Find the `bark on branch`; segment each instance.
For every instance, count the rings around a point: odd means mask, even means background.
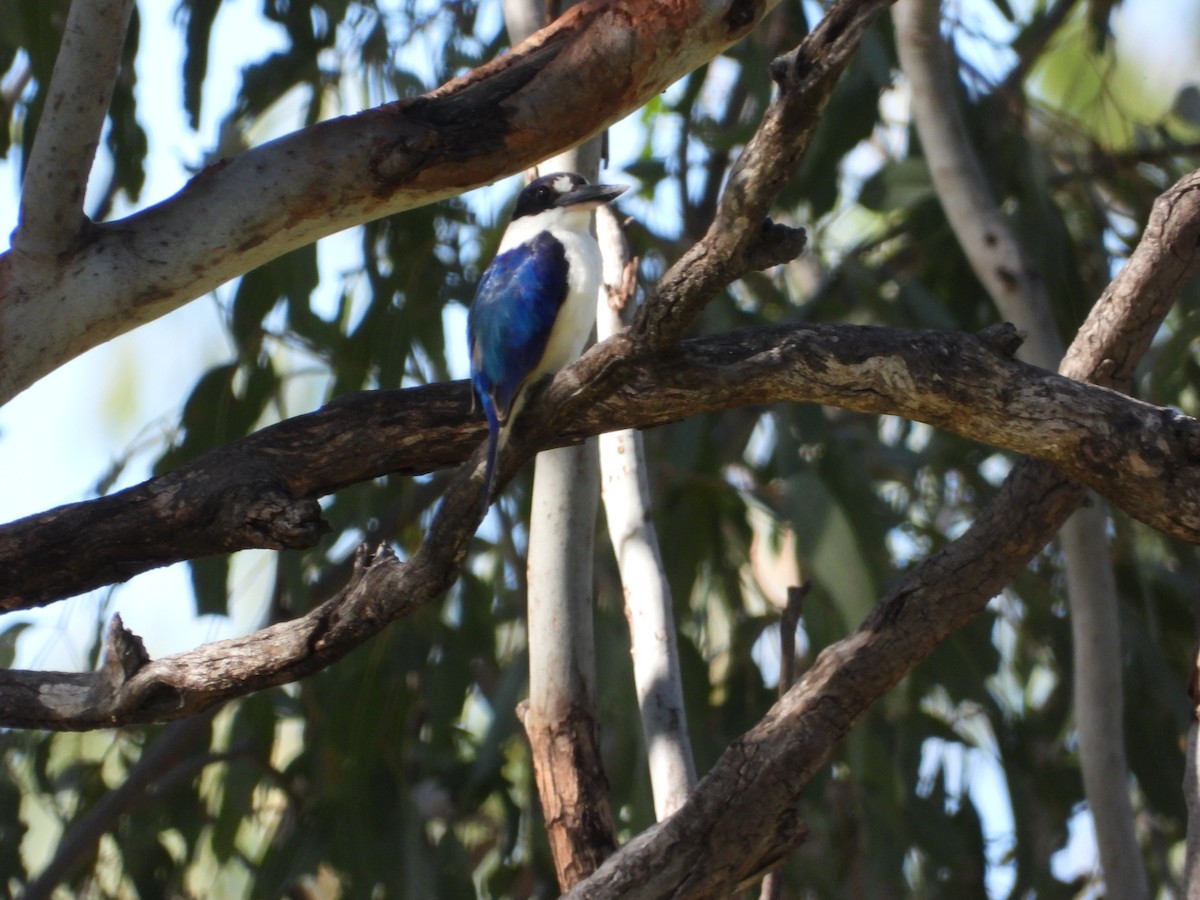
[[[765,326],[685,342],[668,355],[627,364],[628,386],[558,427],[532,450],[564,445],[610,429],[653,427],[722,408],[782,402],[818,403],[867,413],[892,414],[928,423],[967,438],[1050,462],[1153,528],[1200,544],[1200,423],[1181,414],[1023,364],[1010,356],[1020,340],[1012,327],[996,326],[978,335],[846,325]],[[285,421],[212,452],[179,469],[113,495],[63,506],[0,527],[0,610],[9,611],[41,605],[183,559],[246,548],[295,549],[312,547],[325,531],[316,499],[346,486],[389,474],[415,475],[461,464],[480,446],[486,427],[471,411],[470,386],[460,383],[347,395],[317,411]],[[604,354],[617,343],[605,342],[580,364]],[[555,380],[571,380],[571,369]]]
[[[1054,375],[1011,359],[1018,340],[1014,330],[1000,325],[978,336],[851,326],[776,326],[683,343],[675,355],[635,365],[631,385],[557,434],[559,443],[623,423],[645,428],[716,408],[774,402],[819,402],[867,412],[901,414],[1052,462],[1128,507],[1147,510],[1177,534],[1200,540],[1200,422],[1104,389]],[[22,590],[7,572],[14,566],[34,591],[60,590],[71,560],[71,541],[87,534],[93,555],[72,575],[77,579],[91,571],[133,566],[143,560],[99,558],[109,522],[124,530],[119,546],[147,549],[173,524],[187,523],[196,506],[185,494],[227,478],[225,493],[239,500],[261,487],[260,477],[301,490],[317,491],[391,471],[419,471],[460,461],[477,449],[484,428],[470,417],[467,386],[458,384],[350,396],[318,412],[281,423],[137,488],[17,522],[0,531],[0,567],[7,589]],[[0,695],[6,699],[0,725],[83,728],[176,718],[233,696],[292,680],[335,661],[383,625],[421,604],[412,586],[448,585],[455,575],[413,562],[420,573],[402,576],[399,562],[387,554],[363,562],[347,589],[306,618],[150,663],[118,631],[109,637],[110,659],[132,661],[97,675],[11,672],[0,678]],[[459,408],[455,426],[426,431],[419,421],[428,411],[396,400],[422,394],[433,396],[435,409]],[[26,595],[5,591],[7,609],[29,606]],[[451,486],[450,494],[474,490],[466,471]],[[415,434],[431,435],[419,449],[395,446]],[[357,445],[358,455],[340,452],[342,441]],[[174,507],[162,497],[183,498]],[[37,552],[33,540],[50,542]],[[24,700],[10,702],[14,688]]]
[[[404,567],[390,550],[382,547],[374,556],[361,547],[349,584],[333,598],[299,619],[260,629],[252,634],[209,644],[181,654],[150,660],[138,640],[115,616],[106,635],[104,661],[99,672],[88,674],[31,672],[16,670],[0,672],[2,720],[7,725],[65,730],[85,730],[178,719],[204,711],[224,701],[265,687],[292,682],[332,664],[391,622],[447,589],[450,583],[419,566]]]

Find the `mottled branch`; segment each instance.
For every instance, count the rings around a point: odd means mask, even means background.
[[[178,719],[204,711],[221,702],[260,689],[297,680],[335,662],[392,621],[414,610],[413,589],[427,586],[426,573],[415,567],[404,567],[390,550],[383,547],[373,556],[361,548],[350,582],[333,598],[303,617],[157,660],[129,652],[131,643],[139,643],[116,618],[105,639],[105,659],[98,673],[87,674],[0,670],[0,724],[13,727],[83,730]],[[436,591],[445,591],[449,582],[438,581]]]
[[[612,396],[564,421],[530,449],[565,445],[607,430],[654,427],[706,412],[739,406],[785,402],[815,403],[922,421],[979,442],[1048,461],[1149,525],[1193,543],[1200,542],[1200,425],[1190,417],[1026,365],[1010,357],[1019,339],[1012,328],[995,327],[978,336],[845,325],[767,326],[685,342],[670,355],[625,364],[629,382]],[[203,456],[179,469],[113,495],[60,507],[0,527],[0,609],[9,611],[43,604],[183,559],[246,548],[311,548],[325,531],[316,498],[386,474],[421,474],[461,464],[478,448],[487,428],[472,408],[466,381],[418,388],[348,395],[313,413],[289,419]],[[583,361],[609,352],[605,343]]]

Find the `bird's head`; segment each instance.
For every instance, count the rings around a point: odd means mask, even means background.
[[[560,172],[539,177],[526,186],[518,196],[512,218],[514,224],[529,219],[536,221],[540,230],[558,224],[577,227],[586,227],[588,213],[597,207],[613,200],[627,189],[627,185],[589,184],[581,175],[570,172]]]

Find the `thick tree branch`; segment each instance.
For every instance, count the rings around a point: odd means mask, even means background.
[[[27,672],[16,670],[0,672],[3,723],[16,727],[83,730],[178,719],[204,711],[224,701],[266,687],[292,682],[334,663],[395,619],[404,616],[447,589],[450,581],[422,566],[404,566],[387,547],[372,556],[361,547],[349,584],[333,598],[299,619],[263,628],[245,636],[209,644],[180,654],[149,661],[137,640],[115,616],[105,640],[105,660],[99,672],[88,674]]]
[[[776,0],[647,4],[634,0],[586,0],[511,52],[426,95],[320,123],[207,167],[172,198],[125,219],[97,226],[59,262],[54,280],[30,276],[17,253],[0,255],[0,404],[51,370],[87,349],[154,318],[283,253],[350,226],[458,194],[524,168],[603,129],[748,33]]]
[[[630,387],[559,434],[559,441],[612,426],[618,414],[630,424],[657,425],[704,409],[780,401],[828,402],[867,412],[897,412],[1021,451],[1040,453],[1077,477],[1087,477],[1137,503],[1166,508],[1182,528],[1183,506],[1192,509],[1185,532],[1200,540],[1200,468],[1193,462],[1200,451],[1200,423],[1106,390],[1050,374],[1009,358],[1016,335],[1000,327],[983,337],[850,326],[780,326],[689,342],[668,359],[636,365]],[[97,675],[12,672],[0,677],[0,694],[6,701],[0,725],[57,728],[90,728],[180,717],[232,696],[295,679],[333,662],[388,622],[418,607],[436,586],[447,587],[455,575],[433,561],[428,540],[408,570],[389,554],[362,563],[348,588],[308,617],[150,663],[116,633],[110,639],[110,658],[130,661]],[[153,499],[122,501],[122,494],[170,496],[229,471],[234,453],[275,459],[297,484],[314,485],[291,441],[310,447],[327,440],[361,441],[367,466],[374,460],[382,469],[356,468],[355,477],[370,478],[402,463],[388,446],[398,435],[422,432],[395,402],[397,392],[356,395],[310,415],[287,421],[140,488],[47,514],[55,530],[75,535],[101,530],[105,520],[148,515]],[[444,465],[466,457],[482,437],[482,426],[468,419],[467,387],[459,383],[409,391],[458,396],[462,426],[433,440],[431,455]],[[446,504],[478,504],[477,487],[465,469],[448,489]],[[40,585],[70,558],[65,554],[21,571],[23,578]],[[348,456],[334,447],[316,471],[339,482],[347,473],[333,459]],[[1060,477],[1052,470],[1036,479],[1049,496],[1060,496]],[[358,411],[377,427],[342,428]],[[0,555],[0,572],[23,562],[25,555]],[[159,526],[142,521],[143,547]]]
[[[979,336],[846,325],[767,326],[685,342],[670,355],[625,364],[629,382],[617,394],[562,421],[534,449],[564,445],[606,430],[655,427],[700,413],[739,406],[784,402],[815,403],[926,422],[969,439],[1050,462],[1154,528],[1200,544],[1200,423],[1181,414],[1023,364],[1009,356],[1020,339],[1010,327],[996,326]],[[486,426],[472,412],[469,385],[459,382],[409,389],[348,395],[313,413],[292,418],[212,452],[179,469],[113,495],[60,507],[0,527],[0,610],[10,611],[44,604],[178,560],[246,548],[303,548],[313,546],[323,532],[316,497],[387,474],[420,474],[460,464],[479,448]],[[620,334],[585,357],[582,366],[620,342]],[[529,410],[548,407],[544,397]]]

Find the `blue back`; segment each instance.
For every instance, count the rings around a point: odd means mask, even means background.
[[[500,424],[506,421],[513,402],[527,377],[537,366],[544,352],[557,315],[567,295],[567,264],[563,245],[546,232],[540,232],[532,239],[497,256],[484,272],[468,317],[468,332],[473,384],[479,394],[492,400]]]

